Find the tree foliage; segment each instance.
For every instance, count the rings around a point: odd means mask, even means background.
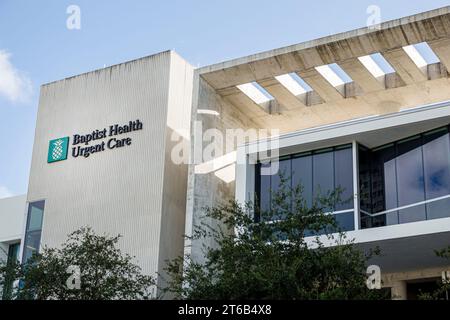
[[[26,263],[22,264],[16,262],[0,265],[0,286],[6,284],[12,280],[16,282],[15,290],[10,298],[17,299],[32,299],[45,300],[49,299],[72,300],[101,300],[124,299],[145,299],[150,297],[155,284],[154,279],[148,275],[143,275],[139,266],[133,264],[132,257],[127,254],[123,254],[117,246],[121,236],[96,235],[91,228],[82,228],[69,235],[67,240],[60,249],[50,248],[44,248],[42,253],[33,255]],[[80,288],[70,284],[70,267],[80,268]]]
[[[384,292],[366,289],[366,269],[368,260],[375,250],[367,255],[360,251],[339,229],[332,215],[327,214],[340,200],[341,190],[330,191],[324,196],[317,196],[312,206],[308,206],[303,196],[302,186],[286,187],[286,180],[282,178],[282,187],[272,195],[272,209],[263,211],[250,202],[243,206],[234,201],[215,207],[206,209],[201,224],[197,225],[191,240],[212,240],[213,245],[204,247],[205,262],[194,261],[190,256],[180,257],[170,262],[167,268],[170,281],[167,290],[180,299],[377,299],[385,297]],[[312,244],[305,240],[306,235],[314,235]],[[324,241],[332,243],[332,246],[325,246]],[[325,240],[318,235],[325,234]],[[255,214],[261,218],[254,220]]]
[[[437,282],[437,286],[438,288],[432,292],[420,292],[419,297],[420,300],[449,300],[450,294],[450,278],[446,281],[441,281],[444,279],[442,279]],[[438,257],[445,259],[450,260],[450,246],[447,246],[449,247],[440,250],[436,250],[435,253]]]

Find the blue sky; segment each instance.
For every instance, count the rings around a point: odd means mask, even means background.
[[[366,10],[369,5],[378,5],[381,10],[381,20],[385,21],[448,5],[450,1],[432,0],[401,0],[391,1],[361,0],[323,1],[205,0],[180,1],[122,0],[46,0],[0,0],[0,197],[26,193],[30,166],[40,85],[45,83],[169,49],[174,49],[195,66],[201,66],[263,51],[365,26],[368,17]],[[81,8],[81,30],[70,30],[66,28],[67,7],[73,4]]]

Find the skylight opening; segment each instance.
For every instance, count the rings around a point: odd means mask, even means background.
[[[375,53],[373,54],[359,57],[358,59],[371,74],[376,78],[378,78],[386,75],[387,74],[394,73],[395,71],[394,69],[380,53]]]
[[[409,46],[404,46],[403,49],[407,54],[413,61],[416,65],[417,67],[422,68],[426,67],[427,65],[427,63],[423,57],[419,52],[414,45],[407,45]]]
[[[338,87],[351,82],[353,81],[345,72],[340,66],[335,63],[332,64],[324,65],[314,68],[334,87]]]
[[[293,95],[298,96],[307,92],[312,91],[311,87],[304,82],[297,74],[293,73],[289,73],[289,74],[280,75],[275,77],[277,81],[279,81],[286,89],[290,91]]]
[[[432,64],[440,62],[439,58],[436,55],[426,42],[420,43],[403,47],[403,49],[413,61],[419,68],[423,68],[430,64]]]
[[[257,83],[256,82],[252,82],[250,83],[242,84],[237,86],[237,88],[243,92],[246,95],[254,102],[258,104],[263,104],[268,102],[274,99],[268,92]]]

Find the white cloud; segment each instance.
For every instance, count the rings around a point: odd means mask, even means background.
[[[0,184],[0,199],[9,197],[13,196],[12,192],[7,188],[5,186],[1,186]]]
[[[0,96],[3,96],[13,102],[26,102],[29,98],[31,94],[32,90],[32,86],[31,81],[27,76],[20,71],[16,69],[10,61],[11,55],[8,51],[0,50]]]

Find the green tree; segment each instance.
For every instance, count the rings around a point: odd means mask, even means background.
[[[194,241],[207,239],[212,240],[213,245],[204,247],[205,261],[201,263],[187,256],[170,261],[166,270],[169,276],[167,291],[179,299],[375,299],[386,298],[385,292],[380,290],[369,290],[366,285],[366,276],[367,261],[377,250],[364,254],[339,230],[332,215],[327,214],[340,200],[341,190],[330,191],[324,196],[318,196],[312,206],[308,206],[303,196],[303,187],[286,187],[286,180],[282,178],[281,186],[277,192],[273,193],[271,211],[262,211],[251,202],[242,206],[233,201],[224,205],[206,209],[201,224],[196,226],[194,233],[190,238]],[[333,246],[327,246],[318,238],[320,233],[324,233]],[[312,246],[305,241],[305,235],[316,235]],[[261,219],[254,220],[255,212]]]
[[[437,285],[438,287],[435,291],[431,292],[423,292],[421,291],[418,298],[421,300],[449,300],[450,296],[450,279],[442,282],[443,278],[442,280],[438,281]],[[450,260],[450,246],[447,246],[449,247],[440,250],[436,250],[435,253],[438,257],[445,259]]]
[[[35,254],[24,264],[14,262],[0,266],[0,286],[14,279],[17,284],[11,298],[16,299],[32,299],[45,300],[49,299],[68,300],[102,300],[125,299],[143,299],[150,298],[155,283],[153,278],[142,274],[140,267],[132,263],[132,257],[127,254],[123,254],[117,246],[120,236],[96,235],[91,228],[82,228],[70,234],[60,249],[50,248],[44,248],[40,254]],[[79,271],[80,285],[77,289],[77,282],[73,273]]]

